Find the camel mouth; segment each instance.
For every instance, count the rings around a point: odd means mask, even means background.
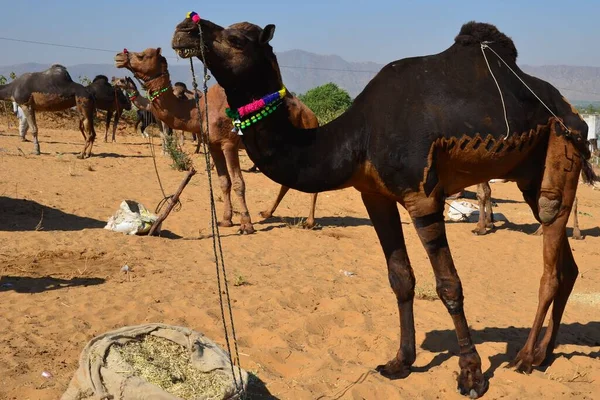
[[[175,49],[175,50],[180,58],[186,58],[199,57],[201,52],[197,49],[183,48]]]
[[[117,54],[114,59],[115,65],[118,68],[122,68],[126,66],[127,62],[127,57],[122,54]]]

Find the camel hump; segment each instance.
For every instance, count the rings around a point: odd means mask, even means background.
[[[49,68],[42,73],[47,74],[60,79],[64,81],[68,81],[72,82],[72,79],[66,67],[60,64],[54,64]]]
[[[490,42],[507,50],[514,61],[516,61],[518,53],[512,39],[497,29],[497,27],[491,24],[471,21],[464,24],[455,39],[456,43],[466,46],[476,44],[478,45],[483,42]]]
[[[96,75],[92,81],[92,83],[97,81],[102,80],[108,82],[108,77],[104,75]]]

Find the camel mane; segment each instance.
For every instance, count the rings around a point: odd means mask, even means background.
[[[507,50],[512,58],[512,61],[516,62],[518,54],[517,50],[512,39],[501,32],[493,24],[483,23],[471,21],[464,24],[455,39],[455,42],[466,46],[468,45],[479,44],[483,42],[491,42]]]

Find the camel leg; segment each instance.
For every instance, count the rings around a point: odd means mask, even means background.
[[[219,145],[210,145],[210,153],[216,167],[218,178],[219,176],[220,187],[223,194],[224,210],[222,220],[218,222],[220,227],[229,227],[233,226],[232,219],[231,189],[231,180],[227,169],[227,165],[224,153]]]
[[[447,309],[453,321],[459,345],[459,366],[461,370],[457,380],[459,391],[463,394],[469,394],[472,398],[481,396],[488,389],[488,384],[481,371],[481,360],[472,340],[463,307],[463,296],[462,285],[454,264],[448,244],[446,236],[443,211],[444,211],[444,202],[432,197],[424,196],[408,200],[407,209],[412,219],[418,235],[428,255],[436,280],[436,288],[438,295]]]
[[[533,366],[539,365],[550,356],[553,350],[554,341],[566,303],[575,282],[578,272],[577,266],[573,259],[566,235],[566,226],[575,197],[581,165],[581,160],[574,154],[571,162],[565,158],[565,147],[572,155],[574,147],[561,136],[557,136],[555,132],[551,132],[545,162],[545,166],[538,203],[538,216],[543,226],[543,249],[544,269],[540,283],[538,305],[533,324],[526,343],[509,366],[527,373],[531,372]],[[554,302],[550,324],[544,337],[536,348],[536,342],[541,330],[545,317],[552,302]]]
[[[573,212],[572,210],[573,218],[573,225],[574,223],[573,232],[573,239],[577,240],[581,240],[584,238],[581,232],[579,227],[578,216],[578,201],[577,197],[575,197],[573,205]]]
[[[29,126],[29,124],[26,116],[24,115],[19,118],[19,132],[21,140],[21,141],[25,142],[27,141],[26,136]]]
[[[123,113],[119,110],[118,109],[115,113],[115,116],[113,124],[112,135],[112,142],[116,142],[116,133],[118,126],[119,121],[122,114]]]
[[[491,197],[491,189],[488,182],[477,184],[477,194],[479,210],[479,217],[477,227],[471,232],[477,235],[485,235],[487,232],[487,222],[489,219],[489,214],[490,210],[486,209],[486,206]]]
[[[33,153],[37,155],[41,154],[40,150],[40,146],[38,138],[38,129],[36,120],[35,111],[32,106],[28,105],[21,106],[22,109],[28,124],[31,128],[31,132],[33,139],[34,145],[34,149]]]
[[[88,99],[83,99],[79,98],[76,102],[78,110],[83,120],[83,125],[86,135],[86,142],[84,148],[82,152],[78,158],[82,159],[91,156],[91,154],[96,135],[94,124],[94,120],[95,108],[92,100]]]
[[[406,248],[398,207],[395,201],[379,195],[361,193],[362,199],[375,229],[386,259],[388,270],[388,278],[392,289],[396,296],[398,305],[400,324],[400,346],[395,358],[385,364],[377,367],[377,371],[388,378],[405,378],[410,374],[412,365],[416,358],[413,308],[415,279]]]
[[[272,217],[272,216],[283,198],[286,195],[290,188],[282,185],[276,198],[269,210],[258,212],[261,217],[266,219]]]
[[[307,229],[311,229],[315,227],[315,216],[314,218],[315,213],[316,205],[318,194],[319,193],[314,193],[312,194],[311,195],[311,206],[308,217],[307,218],[303,226]]]
[[[106,143],[108,140],[108,135],[110,124],[112,117],[112,111],[108,111],[107,109],[106,114],[105,129],[105,133],[104,142]]]
[[[238,200],[241,210],[240,209],[241,219],[239,233],[244,234],[251,234],[255,232],[247,206],[245,196],[245,182],[243,178],[239,159],[238,146],[231,143],[225,143],[223,146],[223,151],[226,158],[227,168],[231,177],[233,188]]]
[[[492,205],[491,188],[488,181],[484,183],[482,183],[483,189],[486,193],[485,205],[486,211],[486,218],[485,223],[487,229],[495,229],[494,223],[494,219]]]

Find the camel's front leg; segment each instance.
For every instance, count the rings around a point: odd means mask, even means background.
[[[107,110],[106,112],[105,125],[105,131],[104,142],[106,143],[108,140],[108,135],[110,124],[112,117],[112,113],[114,113],[110,110]]]
[[[232,185],[240,206],[241,219],[239,233],[246,234],[251,234],[255,232],[247,206],[245,196],[245,182],[243,178],[239,158],[239,145],[232,143],[225,143],[223,146],[223,150],[226,160],[227,168],[232,181]]]
[[[413,308],[415,279],[413,271],[409,260],[403,235],[402,227],[396,201],[382,196],[362,193],[362,199],[375,229],[384,252],[387,264],[389,282],[396,296],[398,305],[400,322],[400,346],[395,358],[384,365],[377,366],[377,370],[384,376],[391,378],[406,378],[411,372],[411,367],[416,357]]]
[[[225,157],[221,148],[219,145],[211,145],[209,150],[215,166],[216,166],[217,174],[219,178],[220,187],[222,191],[224,207],[223,216],[221,220],[218,224],[222,227],[229,227],[233,226],[232,215],[233,214],[231,200],[231,180],[227,168]]]

